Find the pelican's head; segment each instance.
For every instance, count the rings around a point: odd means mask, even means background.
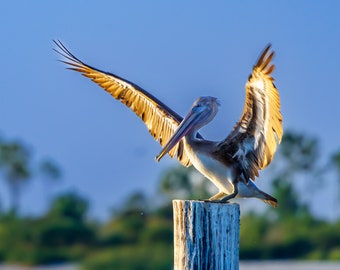
[[[218,110],[219,102],[216,98],[208,96],[200,97],[195,101],[186,117],[182,121],[173,135],[165,145],[160,153],[156,158],[157,162],[167,153],[185,136],[189,133],[191,134],[195,133],[203,126],[210,122],[215,116]]]
[[[196,99],[196,100],[192,106],[191,109],[189,113],[182,122],[181,124],[186,120],[188,119],[190,115],[194,115],[196,119],[195,131],[196,130],[197,130],[208,123],[214,118],[218,111],[218,106],[219,108],[220,104],[217,98],[208,96],[203,96],[205,97],[200,97]]]

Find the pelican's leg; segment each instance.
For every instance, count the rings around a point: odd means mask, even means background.
[[[219,201],[225,197],[226,195],[225,193],[220,191],[221,192],[219,192],[213,196],[208,199],[207,201]]]
[[[238,193],[238,189],[237,184],[234,184],[234,189],[233,193],[230,194],[222,198],[220,201],[222,203],[228,202],[229,200],[235,198]]]

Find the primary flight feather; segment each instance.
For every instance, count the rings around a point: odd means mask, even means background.
[[[60,41],[54,41],[57,47],[56,51],[65,58],[61,61],[67,64],[69,69],[79,72],[96,83],[132,110],[145,124],[150,133],[163,147],[161,153],[155,158],[159,161],[166,153],[175,158],[185,167],[192,165],[217,186],[219,192],[208,200],[218,202],[225,202],[235,197],[255,197],[275,207],[277,206],[277,200],[257,187],[253,180],[259,175],[258,171],[265,168],[272,160],[283,133],[282,126],[282,116],[280,112],[280,100],[278,92],[273,82],[272,73],[274,69],[272,62],[274,52],[270,50],[271,46],[267,46],[258,59],[246,84],[246,98],[243,112],[241,117],[230,134],[223,140],[219,142],[206,140],[199,134],[198,130],[212,120],[218,111],[219,102],[216,98],[208,96],[197,98],[188,114],[184,119],[174,111],[148,92],[137,85],[114,74],[105,72],[86,64],[73,55]]]

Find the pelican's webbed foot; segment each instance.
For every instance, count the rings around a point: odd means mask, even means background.
[[[209,202],[222,203],[226,203],[231,199],[235,198],[237,196],[238,192],[238,190],[237,185],[234,185],[234,189],[233,193],[229,194],[223,193],[225,192],[220,192],[216,194],[207,200]]]

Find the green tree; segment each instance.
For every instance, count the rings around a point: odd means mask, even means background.
[[[45,159],[41,161],[39,168],[42,175],[47,181],[55,181],[61,178],[61,173],[60,169],[56,163],[51,159]]]
[[[21,191],[24,184],[29,180],[31,176],[30,159],[30,153],[26,145],[21,142],[17,141],[6,142],[2,141],[0,144],[0,169],[2,170],[3,176],[7,184],[8,184],[11,198],[11,207],[10,211],[13,213],[17,213],[19,206]]]
[[[79,195],[75,192],[67,192],[55,198],[53,202],[50,210],[48,214],[50,217],[63,218],[68,218],[79,222],[83,222],[86,217],[89,205],[89,202],[83,197]]]
[[[159,189],[161,193],[167,197],[167,199],[208,199],[215,192],[213,184],[196,170],[193,166],[186,168],[181,166],[178,166],[168,169],[161,178],[160,183]]]
[[[319,144],[317,138],[312,137],[305,134],[288,131],[284,135],[276,159],[280,159],[280,162],[284,162],[285,166],[282,172],[288,175],[303,171],[304,172],[314,170],[318,160],[319,154]]]
[[[51,248],[71,248],[78,245],[84,246],[93,244],[95,237],[94,228],[88,223],[87,218],[89,203],[85,198],[74,192],[69,192],[62,194],[53,200],[50,210],[38,223],[34,231],[34,238],[39,247]]]
[[[320,179],[320,173],[321,167],[319,164],[319,146],[317,138],[289,131],[283,136],[282,142],[274,160],[270,171],[272,178],[272,184],[275,191],[275,196],[279,202],[279,206],[277,210],[270,209],[270,211],[274,212],[282,218],[301,216],[310,216],[309,208],[301,199],[301,192],[308,192],[312,194],[315,191]],[[304,180],[303,190],[299,190],[297,184]]]
[[[137,191],[127,198],[118,210],[114,211],[112,219],[101,227],[98,234],[98,248],[82,262],[82,269],[165,269],[171,269],[173,266],[173,228],[172,219],[159,213],[157,204],[152,204],[154,200]],[[152,205],[152,210],[148,206]]]
[[[51,185],[53,184],[59,180],[60,180],[62,174],[60,169],[56,162],[49,158],[45,158],[40,162],[39,167],[39,172],[41,176],[43,181],[43,185],[45,186],[45,190],[46,196],[48,201],[51,196],[51,191],[50,193]]]
[[[332,154],[331,155],[329,159],[328,163],[325,167],[325,171],[329,171],[332,173],[328,175],[334,175],[335,172],[336,182],[335,184],[337,189],[336,192],[336,197],[334,201],[335,214],[338,216],[339,216],[340,212],[337,206],[340,200],[340,149]]]
[[[331,160],[332,164],[334,165],[337,170],[337,172],[340,179],[340,150],[338,151],[333,154],[332,153]]]
[[[330,167],[333,167],[335,170],[337,175],[338,183],[338,197],[340,201],[340,150],[331,155],[330,162]]]
[[[142,192],[134,192],[125,200],[119,212],[120,215],[123,215],[128,214],[132,212],[137,212],[141,213],[148,212],[149,208],[149,198]]]
[[[22,217],[18,215],[6,215],[0,216],[0,259],[7,262],[25,264],[43,264],[68,261],[78,261],[86,255],[90,248],[95,242],[95,227],[87,221],[86,216],[87,216],[88,202],[81,196],[75,193],[67,193],[61,195],[54,200],[49,211],[44,215],[40,217]]]

